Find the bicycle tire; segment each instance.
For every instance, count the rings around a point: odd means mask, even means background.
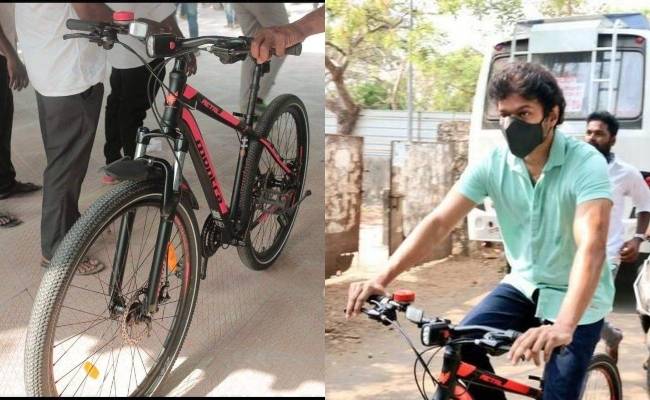
[[[36,295],[28,328],[25,351],[25,385],[28,396],[54,396],[58,395],[53,373],[54,344],[56,324],[80,260],[106,227],[110,227],[122,213],[140,204],[153,204],[152,208],[162,206],[162,183],[153,181],[137,182],[127,181],[121,183],[95,201],[68,232],[58,248],[43,279]],[[151,396],[169,373],[181,349],[189,328],[196,303],[199,287],[199,254],[200,256],[198,225],[191,207],[184,199],[178,205],[174,218],[174,223],[182,224],[186,237],[180,240],[187,240],[188,254],[183,253],[183,257],[190,257],[189,263],[185,258],[180,269],[187,285],[182,288],[176,307],[181,312],[175,316],[158,358],[142,381],[129,396]],[[113,384],[118,370],[115,366]],[[149,264],[143,270],[149,273]],[[112,266],[106,265],[106,270],[110,271]]]
[[[583,400],[588,400],[595,397],[590,396],[589,387],[589,378],[593,372],[598,371],[605,377],[608,385],[608,394],[603,396],[602,391],[598,391],[598,398],[601,398],[615,400],[623,400],[622,388],[622,384],[619,372],[615,362],[609,355],[603,353],[594,355],[590,361],[587,371],[583,388],[583,392],[581,398]]]
[[[238,253],[241,260],[247,267],[253,270],[264,270],[271,266],[278,257],[285,246],[298,212],[299,205],[288,213],[286,218],[279,216],[274,217],[279,227],[276,232],[271,234],[273,238],[270,246],[256,249],[257,238],[251,238],[255,221],[264,217],[261,212],[258,216],[257,208],[262,206],[260,199],[261,183],[262,178],[269,180],[269,170],[275,175],[273,168],[278,168],[273,162],[262,144],[257,140],[251,140],[242,176],[242,185],[239,205],[241,212],[241,220],[246,222],[246,229],[244,237],[245,246],[238,247]],[[269,138],[282,157],[289,162],[296,173],[296,177],[288,185],[292,187],[291,198],[286,205],[286,209],[293,206],[301,199],[303,193],[309,156],[309,127],[307,114],[304,104],[297,96],[285,94],[276,98],[271,102],[255,127],[256,132],[264,138]],[[289,115],[295,126],[295,140],[284,140],[275,136],[279,129],[273,130],[277,122],[279,127],[285,115]],[[295,151],[290,147],[284,146],[285,142],[295,142]],[[259,168],[263,163],[269,166],[265,172]],[[264,223],[271,218],[265,218]]]

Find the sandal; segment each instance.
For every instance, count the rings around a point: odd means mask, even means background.
[[[0,199],[5,199],[13,195],[20,194],[29,193],[38,190],[42,188],[42,186],[27,182],[28,183],[18,181],[6,192],[0,193]]]
[[[86,257],[79,265],[77,270],[77,274],[82,275],[90,275],[98,273],[104,269],[105,265],[98,260],[97,259],[93,259]]]
[[[86,257],[79,265],[77,270],[77,274],[82,275],[88,275],[95,274],[101,271],[105,268],[104,264],[97,260]],[[50,261],[42,257],[41,263],[41,267],[46,268],[50,267]]]
[[[22,224],[23,221],[19,219],[8,214],[0,213],[0,228],[10,228]]]

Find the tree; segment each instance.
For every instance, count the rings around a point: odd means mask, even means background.
[[[361,110],[360,101],[372,92],[371,98],[377,104],[377,96],[381,96],[384,103],[397,104],[399,84],[404,67],[404,51],[408,43],[408,32],[407,27],[409,10],[407,1],[358,0],[353,2],[338,0],[332,0],[327,2],[327,20],[325,64],[328,72],[328,86],[333,86],[326,99],[326,107],[337,114],[337,129],[340,134],[352,134]],[[397,82],[393,81],[396,75]],[[387,87],[386,82],[391,82]]]
[[[606,12],[606,5],[602,4],[598,6],[589,5],[585,0],[544,0],[540,6],[540,10],[545,16],[552,17],[559,17],[579,15],[598,14]]]
[[[445,42],[445,36],[435,29],[431,21],[431,15],[454,14],[467,9],[479,17],[490,16],[496,17],[502,30],[510,30],[509,26],[522,16],[521,0],[441,0],[422,3],[428,8],[426,13],[416,7],[413,11],[413,28],[409,30],[409,0],[356,0],[349,2],[338,0],[328,0],[327,7],[326,55],[327,83],[326,107],[337,115],[337,132],[344,134],[352,133],[362,108],[376,108],[403,109],[406,104],[406,68],[409,61],[413,62],[417,76],[415,92],[416,105],[427,108],[449,107],[460,110],[467,110],[471,105],[471,99],[474,90],[471,73],[478,75],[479,54],[468,49],[450,55],[439,54],[438,50]],[[436,88],[434,80],[440,83],[441,89],[437,89],[434,98],[427,100],[432,88]],[[445,96],[444,90],[451,91],[452,96]]]
[[[417,108],[428,110],[437,110],[463,112],[471,112],[472,102],[476,88],[476,82],[479,74],[483,56],[480,52],[470,48],[462,48],[462,49],[438,56],[425,64],[415,64],[418,70],[417,83],[421,89],[419,99],[416,103]]]

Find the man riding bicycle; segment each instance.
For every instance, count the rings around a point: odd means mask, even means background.
[[[546,362],[544,373],[544,399],[578,399],[589,361],[599,339],[604,317],[612,310],[614,287],[605,256],[612,195],[605,160],[592,146],[564,135],[555,128],[563,121],[565,99],[553,75],[541,65],[529,63],[513,63],[496,73],[491,82],[490,97],[497,103],[501,127],[509,147],[494,148],[481,162],[469,166],[439,206],[421,221],[388,261],[388,268],[374,279],[351,284],[349,291],[347,318],[358,314],[365,300],[372,294],[386,294],[386,286],[402,272],[414,265],[426,255],[430,246],[444,239],[470,210],[489,196],[493,201],[503,238],[506,256],[513,270],[463,320],[459,325],[482,325],[525,332],[513,344],[508,357],[516,364],[520,359],[532,360],[539,365],[542,351]],[[471,344],[462,350],[462,360],[485,370],[494,371],[484,350]],[[468,390],[474,399],[505,399],[503,393],[471,384]]]

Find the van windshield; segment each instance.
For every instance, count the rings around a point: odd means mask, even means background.
[[[566,102],[565,118],[585,120],[592,110],[606,110],[608,105],[608,82],[592,82],[591,107],[589,103],[589,87],[591,67],[591,52],[573,52],[565,53],[533,54],[532,61],[543,64],[552,71],[563,91]],[[643,53],[636,51],[623,51],[616,52],[616,67],[613,78],[612,110],[618,119],[636,119],[640,117],[642,109],[644,64]],[[596,79],[609,79],[611,51],[598,51],[594,68],[594,75]],[[507,54],[494,59],[491,69],[491,76],[503,68],[509,59]],[[498,120],[498,115],[495,101],[487,98],[487,119],[492,120]],[[525,60],[524,56],[517,56],[517,60]]]

